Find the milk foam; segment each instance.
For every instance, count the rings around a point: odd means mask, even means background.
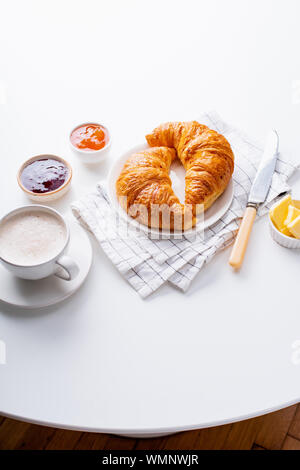
[[[14,215],[0,225],[0,256],[5,260],[14,264],[25,266],[40,264],[49,260],[56,256],[63,249],[67,235],[65,227],[61,220],[53,214],[42,211],[33,211]]]

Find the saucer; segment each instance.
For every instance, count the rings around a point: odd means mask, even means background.
[[[71,281],[65,281],[53,275],[47,278],[35,281],[25,280],[15,277],[0,264],[0,300],[5,302],[11,305],[28,309],[31,308],[39,308],[53,305],[64,300],[77,291],[85,280],[89,272],[92,261],[92,247],[88,236],[78,222],[70,216],[66,218],[68,224],[70,229],[70,242],[67,254],[72,257],[79,267],[79,273],[75,279]]]

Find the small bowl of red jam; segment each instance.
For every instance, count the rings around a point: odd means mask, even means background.
[[[89,122],[76,126],[71,132],[69,138],[72,149],[80,156],[83,162],[88,163],[96,163],[102,161],[108,153],[111,144],[111,140],[109,132],[107,128],[101,124],[93,122]]]
[[[66,193],[70,187],[72,176],[72,169],[69,163],[62,158],[51,154],[43,154],[28,159],[20,168],[17,175],[17,179],[20,187],[33,201],[44,202],[58,199]]]

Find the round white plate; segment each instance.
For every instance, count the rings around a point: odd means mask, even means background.
[[[92,261],[92,248],[90,240],[82,227],[74,220],[70,216],[67,220],[70,230],[70,242],[67,254],[71,256],[78,265],[80,270],[76,278],[72,281],[65,281],[53,275],[45,279],[34,281],[20,279],[14,276],[0,264],[0,300],[15,306],[25,308],[39,308],[53,305],[66,299],[78,290],[88,275]]]
[[[115,188],[116,182],[122,170],[124,164],[129,157],[134,153],[150,147],[146,144],[141,144],[132,148],[120,156],[114,163],[108,176],[108,196],[113,206],[123,218],[127,220],[131,225],[148,233],[156,237],[162,235],[170,235],[168,231],[166,231],[148,227],[131,218],[120,205],[117,198]],[[201,230],[202,231],[213,225],[224,215],[231,205],[233,198],[233,181],[231,179],[225,191],[205,213],[201,216],[199,218],[198,222],[194,228],[186,231],[185,234],[188,235]],[[181,202],[184,202],[185,182],[185,171],[180,162],[175,161],[171,167],[170,176],[172,181],[172,185],[175,193],[179,198]]]

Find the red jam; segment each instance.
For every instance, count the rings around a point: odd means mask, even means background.
[[[72,144],[76,147],[81,150],[88,151],[92,151],[99,150],[103,148],[107,145],[109,138],[106,128],[100,125],[96,124],[89,124],[78,127],[71,134],[70,139]]]
[[[56,190],[65,183],[69,175],[69,170],[63,162],[50,158],[48,159],[43,159],[34,161],[26,166],[21,173],[21,181],[24,187],[28,190],[35,193],[45,193]]]

